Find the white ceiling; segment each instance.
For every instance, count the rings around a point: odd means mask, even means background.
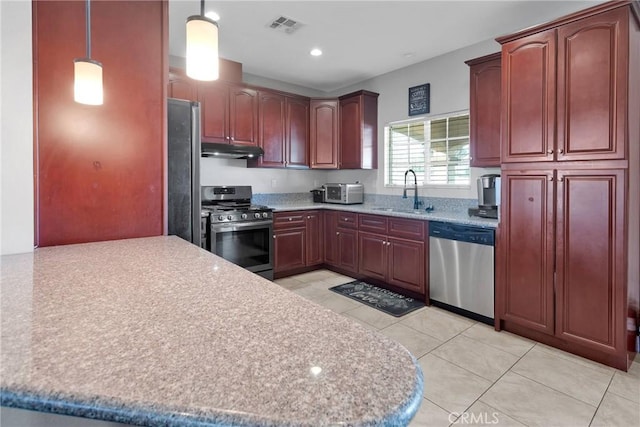
[[[205,11],[214,10],[220,15],[220,56],[243,64],[244,72],[328,92],[467,46],[526,28],[602,2],[595,1],[392,1],[220,1],[206,0]],[[185,23],[187,16],[200,14],[200,0],[169,0],[169,54],[178,57],[185,57]],[[292,34],[270,29],[268,25],[276,18],[282,15],[300,22],[304,25]],[[308,51],[317,46],[325,53],[320,57],[311,57]]]

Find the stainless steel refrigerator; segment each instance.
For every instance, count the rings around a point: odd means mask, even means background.
[[[201,233],[201,204],[200,181],[201,134],[200,127],[200,103],[176,99],[168,99],[168,169],[168,234],[178,236],[201,247],[204,243]]]

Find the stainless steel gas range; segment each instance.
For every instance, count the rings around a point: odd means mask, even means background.
[[[201,191],[201,232],[203,240],[202,247],[217,255],[266,278],[273,280],[273,210],[265,206],[251,205],[252,190],[251,186],[202,186]]]

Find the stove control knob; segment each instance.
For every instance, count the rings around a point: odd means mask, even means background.
[[[257,220],[258,219],[261,217],[261,214],[259,213],[255,213],[254,216]]]
[[[219,215],[218,218],[219,222],[220,221],[224,220],[224,216],[223,215]]]
[[[248,215],[245,213],[244,212],[241,216],[242,219],[247,219]]]
[[[228,215],[227,217],[228,218],[226,219],[231,221],[233,218],[233,216],[232,215]]]
[[[269,213],[265,212],[263,214],[262,212],[262,217],[264,218],[268,218],[268,214]]]

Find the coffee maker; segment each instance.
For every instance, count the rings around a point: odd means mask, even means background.
[[[469,208],[469,216],[498,219],[498,208],[500,204],[500,196],[501,178],[499,174],[486,174],[488,175],[483,175],[477,179],[478,201],[478,208]]]

